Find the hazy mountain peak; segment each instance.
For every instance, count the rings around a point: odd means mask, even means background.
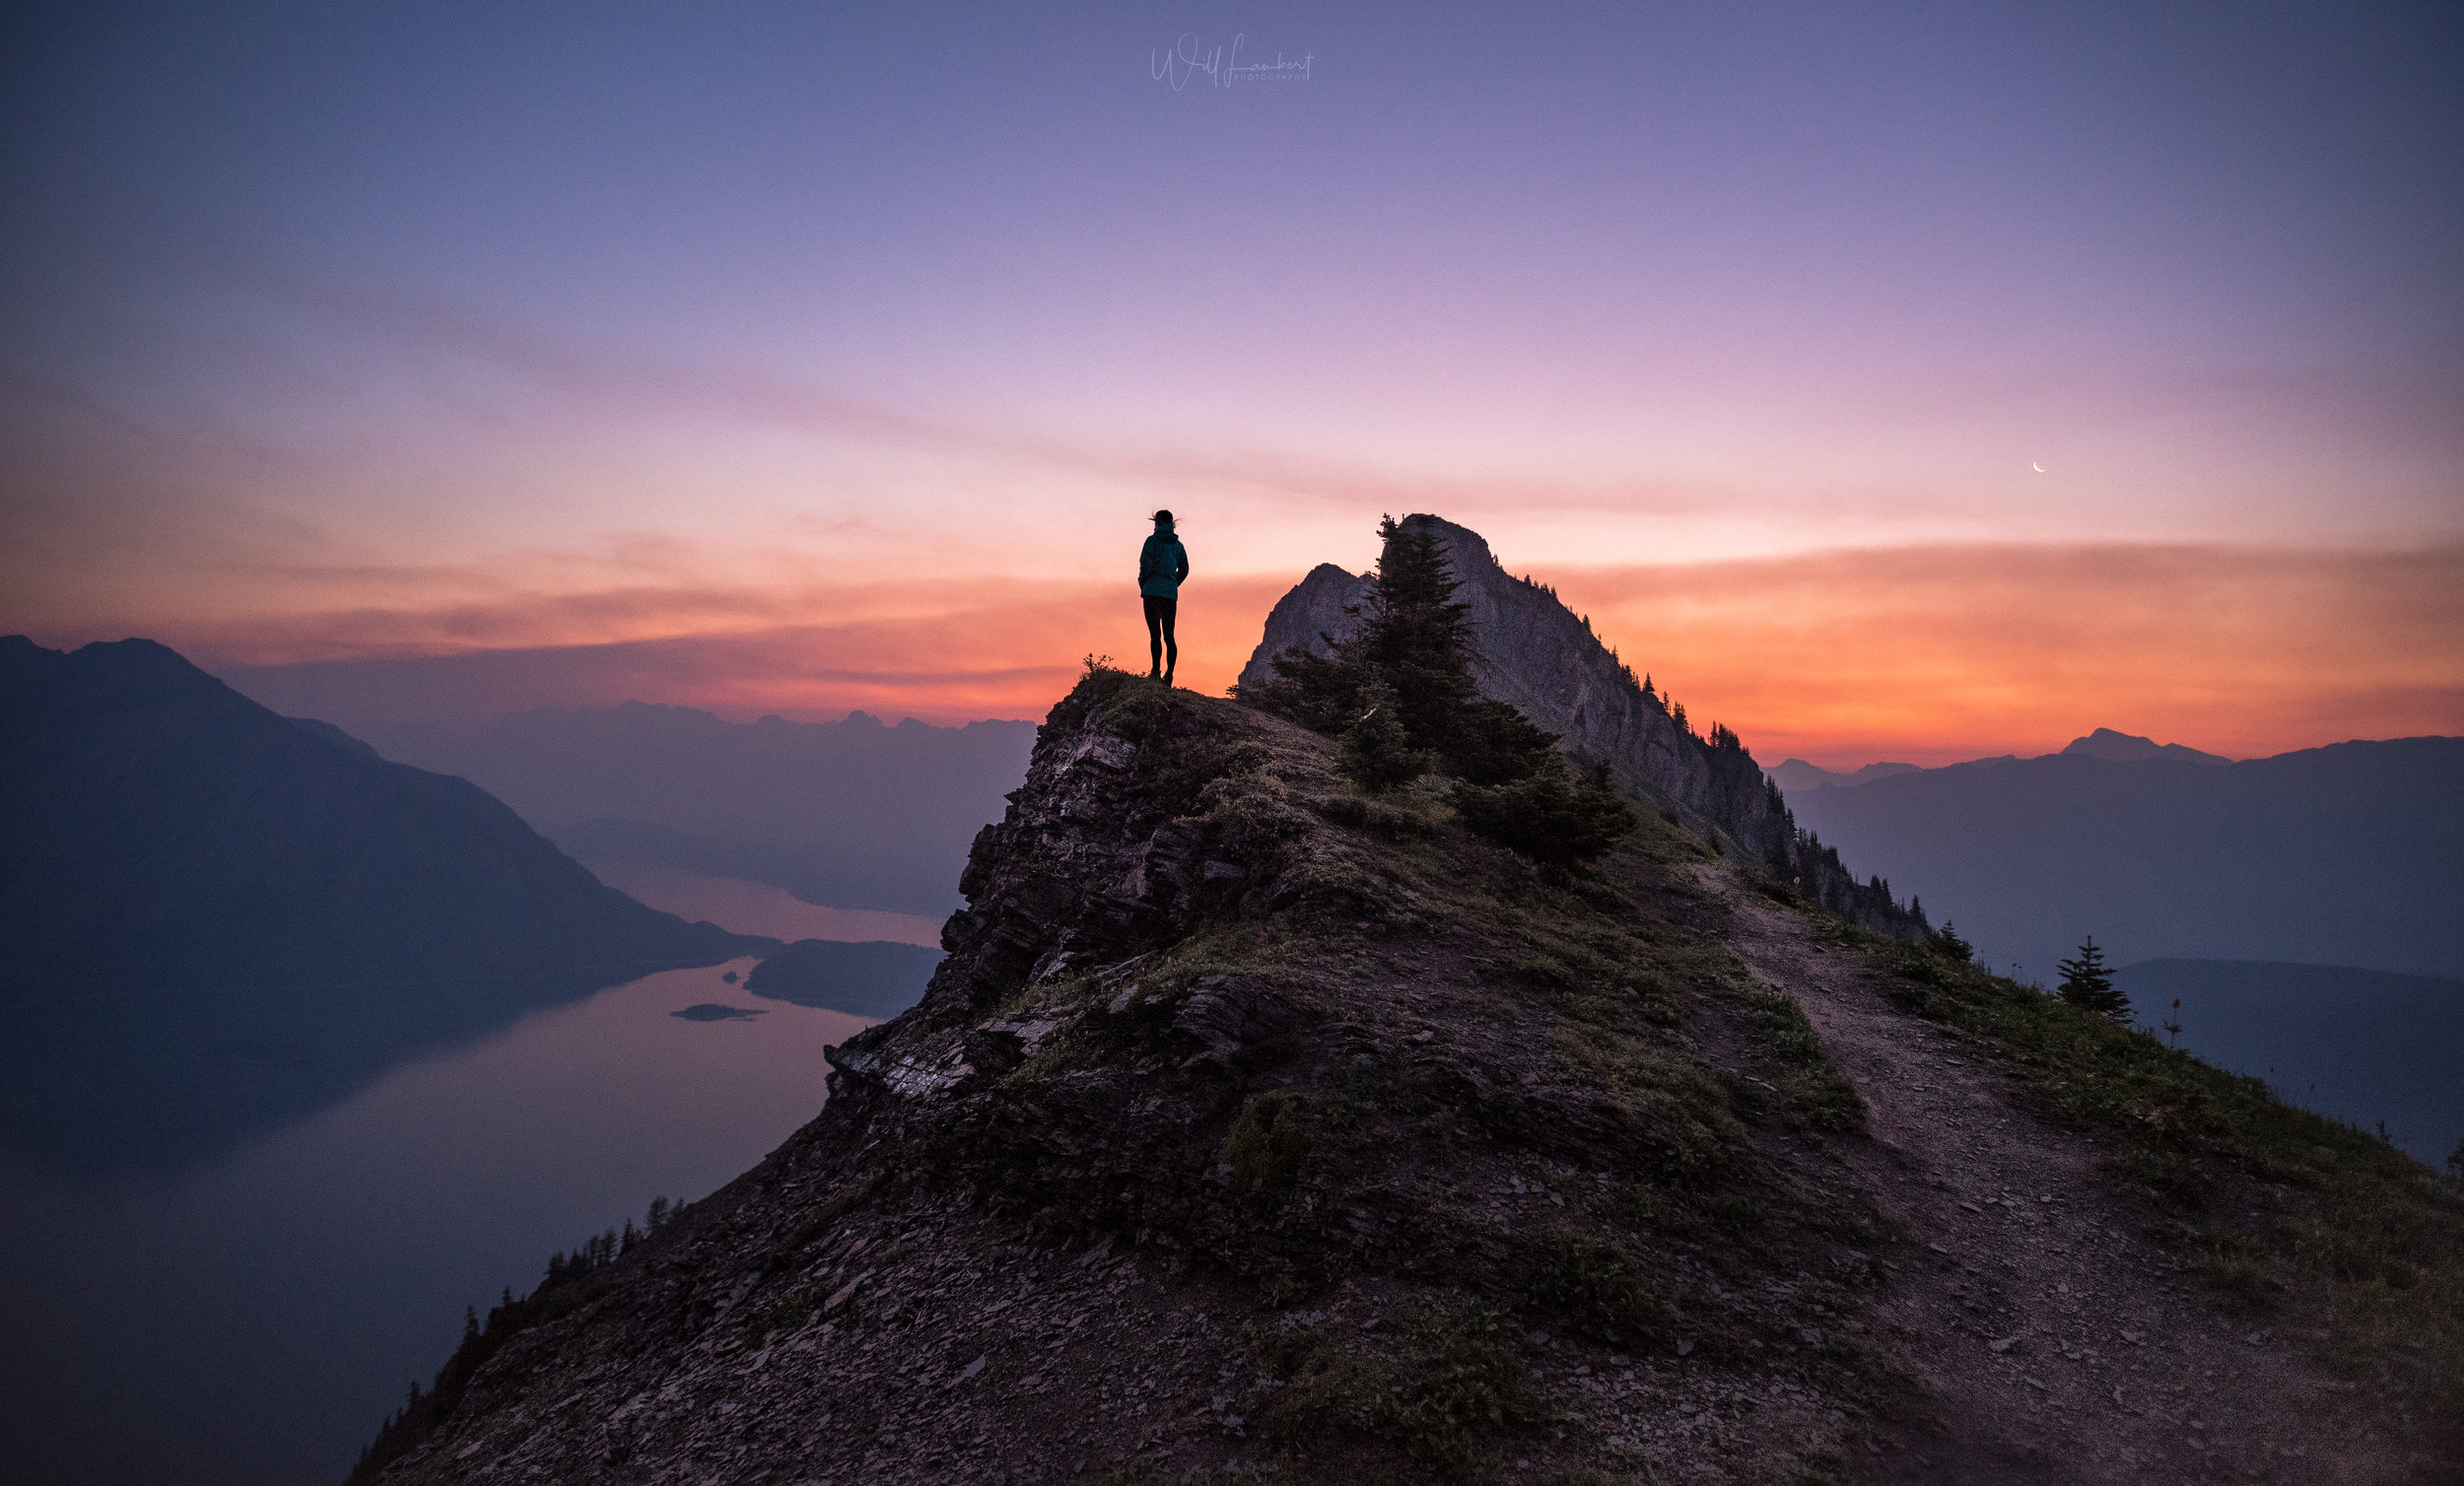
[[[287,719],[240,696],[165,645],[137,639],[61,652],[12,641],[0,656],[0,919],[13,951],[0,973],[0,993],[45,993],[56,984],[325,984],[563,974],[624,962],[646,967],[716,963],[755,942],[653,912],[601,884],[472,783],[382,760],[369,745],[322,721]]]
[[[1897,775],[1919,772],[1921,766],[1895,762],[1876,762],[1851,771],[1833,771],[1801,759],[1792,758],[1764,772],[1785,791],[1836,786],[1851,786]]]
[[[375,748],[335,725],[318,719],[303,717],[286,717],[285,719],[308,734],[358,756],[376,761],[381,757]]]
[[[2158,744],[2148,737],[2123,733],[2110,728],[2098,727],[2090,734],[2074,740],[2060,752],[2065,755],[2079,755],[2118,762],[2138,762],[2155,759],[2216,765],[2230,764],[2232,760],[2177,744]]]

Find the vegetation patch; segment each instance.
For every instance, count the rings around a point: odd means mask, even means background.
[[[1640,1351],[1665,1336],[1670,1322],[1669,1308],[1634,1257],[1619,1244],[1559,1230],[1548,1235],[1539,1248],[1527,1287],[1533,1307],[1560,1317],[1579,1333],[1608,1345]]]
[[[1561,755],[1551,753],[1530,776],[1509,783],[1493,785],[1461,783],[1450,799],[1470,831],[1539,862],[1565,866],[1593,861],[1636,828],[1639,816],[1610,779],[1606,764],[1598,764],[1578,777]]]
[[[1852,1083],[1831,1063],[1803,1008],[1790,996],[1769,987],[1755,986],[1745,995],[1745,1025],[1756,1048],[1781,1071],[1777,1087],[1782,1114],[1792,1125],[1825,1131],[1847,1131],[1863,1128],[1866,1106]]]
[[[1339,741],[1343,775],[1367,796],[1394,792],[1434,772],[1454,780],[1447,797],[1466,828],[1534,861],[1563,866],[1591,862],[1637,829],[1641,819],[1600,765],[1577,776],[1554,746],[1558,737],[1534,724],[1513,707],[1481,695],[1471,674],[1472,641],[1468,606],[1454,600],[1460,584],[1432,529],[1387,519],[1381,524],[1382,556],[1355,637],[1334,642],[1328,655],[1291,647],[1270,658],[1275,679],[1240,690],[1241,699]]]
[[[1253,1334],[1252,1362],[1264,1376],[1251,1400],[1262,1437],[1289,1451],[1317,1450],[1331,1438],[1361,1435],[1401,1450],[1418,1464],[1462,1470],[1478,1462],[1501,1435],[1539,1423],[1540,1409],[1529,1389],[1508,1318],[1474,1298],[1451,1296],[1436,1300],[1384,1334],[1341,1334],[1326,1322],[1266,1327]]]
[[[1290,1183],[1313,1144],[1307,1118],[1307,1106],[1296,1094],[1274,1089],[1252,1098],[1235,1118],[1225,1141],[1224,1156],[1230,1167],[1233,1190],[1239,1194],[1277,1189]]]

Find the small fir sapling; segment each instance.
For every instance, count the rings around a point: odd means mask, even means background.
[[[1930,933],[1927,940],[1928,947],[1937,954],[1962,963],[1971,962],[1973,958],[1973,946],[1956,932],[1952,922],[1947,919],[1944,924]],[[1916,907],[1912,900],[1912,912]]]
[[[2114,985],[2109,968],[2104,963],[2102,952],[2090,935],[2082,945],[2077,958],[2057,962],[2062,978],[2058,993],[2066,1002],[2115,1021],[2127,1021],[2131,1011],[2129,997]]]

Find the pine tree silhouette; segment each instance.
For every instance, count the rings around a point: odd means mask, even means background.
[[[2115,1021],[2127,1021],[2132,1008],[2127,995],[2115,987],[2101,951],[2089,935],[2081,947],[2076,959],[2060,961],[2057,965],[2062,977],[2058,993],[2066,1002]]]
[[[1930,934],[1927,941],[1929,947],[1937,953],[1960,962],[1973,961],[1974,947],[1957,933],[1951,921],[1947,920]],[[1918,905],[1911,899],[1911,912],[1915,911]]]
[[[1544,764],[1557,738],[1509,706],[1481,696],[1471,673],[1472,648],[1468,606],[1454,600],[1459,583],[1435,532],[1426,525],[1405,525],[1389,516],[1380,523],[1383,546],[1377,574],[1365,604],[1348,610],[1361,620],[1358,636],[1337,642],[1329,636],[1327,656],[1291,647],[1270,659],[1277,680],[1241,691],[1244,699],[1321,732],[1340,737],[1366,722],[1381,731],[1400,721],[1403,737],[1364,739],[1353,754],[1355,781],[1376,789],[1397,781],[1387,776],[1414,754],[1428,756],[1425,765],[1476,784],[1504,784],[1528,777]]]
[[[1383,682],[1375,682],[1361,690],[1360,699],[1366,709],[1344,734],[1344,769],[1346,776],[1370,791],[1386,790],[1407,782],[1430,770],[1435,761],[1425,750],[1412,749],[1395,691]]]
[[[1591,861],[1636,828],[1640,820],[1601,765],[1579,775],[1555,749],[1558,736],[1535,724],[1511,706],[1482,695],[1471,671],[1474,647],[1468,605],[1455,600],[1460,583],[1432,525],[1398,522],[1389,515],[1380,524],[1383,551],[1365,603],[1346,610],[1360,621],[1357,636],[1341,641],[1324,635],[1328,655],[1290,647],[1270,658],[1275,680],[1239,690],[1240,699],[1343,741],[1344,774],[1363,789],[1389,790],[1432,772],[1454,777],[1450,798],[1470,829],[1538,860],[1574,864]]]

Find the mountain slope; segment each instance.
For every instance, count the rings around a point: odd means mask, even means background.
[[[2162,958],[2125,966],[2115,972],[2115,985],[2132,998],[2142,1024],[2179,1026],[2178,1045],[2217,1066],[2263,1079],[2286,1100],[2365,1129],[2383,1128],[2388,1140],[2433,1166],[2464,1144],[2464,981],[2326,965]]]
[[[2456,1351],[2464,1205],[2401,1156],[1975,968],[1745,889],[1735,866],[1656,821],[1592,876],[1540,871],[1463,833],[1433,789],[1366,799],[1340,784],[1334,744],[1259,712],[1097,671],[1053,711],[1010,811],[976,844],[944,961],[920,1006],[833,1050],[830,1104],[758,1168],[631,1249],[559,1263],[540,1291],[497,1310],[364,1462],[387,1480],[1146,1481],[1273,1472],[1280,1481],[1799,1479],[2088,1482],[2140,1467],[2243,1475],[2297,1457],[2312,1481],[2391,1481],[2441,1443],[2425,1415]],[[2369,1328],[2376,1346],[2350,1357],[2296,1338]],[[2332,1206],[2344,1246],[2291,1244]],[[2361,1287],[2340,1280],[2367,1244],[2377,1267]]]
[[[469,781],[391,764],[317,735],[247,701],[160,644],[135,640],[60,653],[14,636],[0,641],[0,921],[10,949],[3,983],[20,996],[51,991],[65,977],[121,987],[217,980],[298,985],[646,969],[714,963],[764,945],[647,909],[597,881]]]
[[[2437,737],[2345,744],[2237,763],[2193,763],[2154,757],[2126,763],[2078,753],[1907,774],[1791,796],[1795,817],[1860,863],[1922,896],[1935,920],[1951,920],[1994,962],[2045,978],[2090,932],[2118,963],[2162,957],[2293,961],[2361,966],[2417,975],[2464,977],[2464,742]]]
[[[1484,695],[1508,703],[1583,756],[1607,761],[1622,786],[1821,903],[1871,927],[1905,935],[1925,932],[1924,914],[1898,903],[1881,877],[1860,883],[1834,852],[1802,838],[1777,787],[1769,782],[1735,733],[1714,725],[1708,738],[1695,734],[1682,711],[1635,676],[1549,588],[1506,574],[1479,534],[1432,515],[1414,513],[1400,525],[1432,531],[1448,559],[1473,639],[1472,673]],[[1328,637],[1340,642],[1358,631],[1353,613],[1373,587],[1372,578],[1321,564],[1270,610],[1261,642],[1241,674],[1239,686],[1253,688],[1272,678],[1271,659],[1289,647],[1326,654]]]

